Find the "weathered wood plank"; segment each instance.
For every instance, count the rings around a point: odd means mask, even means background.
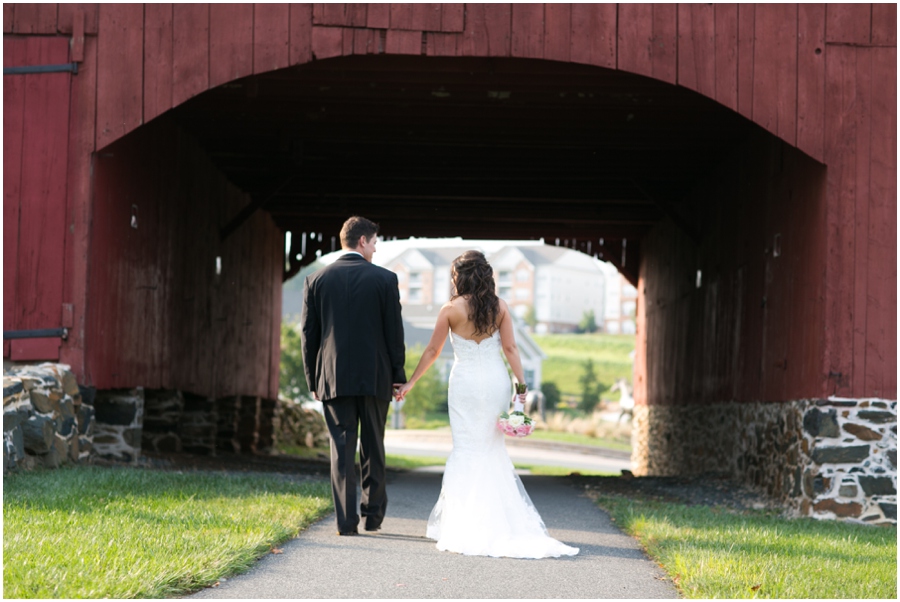
[[[715,4],[715,99],[723,105],[737,112],[737,67],[738,45],[738,6],[734,4]]]
[[[84,13],[80,12],[73,17],[73,29],[71,33],[70,58],[73,62],[82,62],[84,58],[85,24],[84,25],[85,17]]]
[[[284,258],[284,233],[278,229],[269,218],[269,224],[271,247],[269,260],[271,272],[269,278],[272,288],[272,300],[269,330],[270,334],[270,360],[268,373],[269,377],[269,399],[278,399],[280,364],[280,352],[283,287],[282,277]]]
[[[367,28],[358,28],[353,30],[353,54],[370,54],[374,53],[375,43],[377,42],[374,37],[375,31]]]
[[[422,46],[422,32],[418,31],[399,30],[391,29],[386,32],[385,52],[388,54],[403,54],[414,55],[421,54]]]
[[[466,9],[465,29],[461,54],[465,56],[510,56],[512,4],[467,4]]]
[[[753,110],[753,104],[755,41],[755,26],[756,4],[738,4],[738,112],[747,118],[752,120]]]
[[[346,13],[346,19],[347,25],[354,27],[366,27],[367,19],[367,10],[369,5],[364,3],[354,3],[352,4],[347,4]]]
[[[92,152],[94,148],[97,88],[97,60],[98,38],[92,36],[85,40],[84,61],[79,65],[79,76],[72,78],[70,109],[71,115],[68,138],[67,199],[66,222],[70,230],[66,236],[63,297],[64,302],[72,305],[72,327],[60,350],[60,361],[71,366],[80,383],[84,382],[85,366],[85,328],[86,306],[88,297],[89,229],[91,211],[92,161]]]
[[[897,3],[878,3],[872,5],[872,23],[871,42],[873,45],[896,46],[897,40]]]
[[[446,3],[441,5],[442,14],[441,19],[441,32],[463,32],[465,23],[465,4],[456,4]]]
[[[289,65],[289,6],[285,4],[255,4],[254,9],[253,25],[254,29],[253,46],[253,73],[261,73],[284,68]]]
[[[10,33],[13,31],[14,17],[15,4],[9,3],[3,3],[3,33]]]
[[[175,4],[173,8],[173,107],[209,89],[209,21],[210,9],[208,4]]]
[[[311,39],[312,41],[311,48],[313,57],[318,60],[342,55],[343,49],[343,32],[342,28],[334,27],[325,27],[313,26]]]
[[[4,268],[3,273],[3,322],[4,330],[14,330],[19,329],[16,288],[21,184],[25,101],[25,77],[10,75],[3,77],[3,96],[4,100],[3,121],[3,247]],[[26,64],[26,45],[24,40],[12,38],[3,38],[3,66],[17,66]],[[3,354],[8,355],[6,346]],[[4,4],[4,15],[6,7],[11,5]]]
[[[840,43],[861,45],[870,44],[871,38],[872,4],[862,4],[828,3],[826,7],[826,42],[831,43]]]
[[[412,29],[413,23],[413,14],[410,8],[411,4],[395,3],[390,3],[390,29],[401,30],[408,30]]]
[[[99,37],[97,76],[97,137],[96,148],[100,149],[142,124],[143,58],[143,20],[144,14],[143,5],[105,4],[100,7]]]
[[[756,12],[753,105],[753,121],[790,144],[796,144],[797,61],[797,6],[793,4],[766,4],[756,6]]]
[[[426,54],[429,56],[458,56],[458,42],[461,38],[460,34],[450,33],[440,33],[428,32],[426,35]]]
[[[332,26],[342,26],[347,24],[347,4],[339,3],[318,3],[313,5],[313,25]]]
[[[441,5],[432,3],[415,3],[417,4],[407,5],[407,10],[411,13],[409,29],[419,31],[441,31]]]
[[[57,13],[58,5],[54,3],[17,3],[13,23],[13,33],[22,34],[55,34],[57,30]]]
[[[571,41],[570,60],[574,62],[609,68],[616,68],[617,34],[616,26],[617,12],[617,4],[587,4],[577,3],[572,5],[571,12],[572,30]]]
[[[820,162],[824,161],[825,75],[825,4],[800,4],[798,8],[798,66],[797,119],[797,146],[802,150]]]
[[[853,370],[853,332],[855,229],[847,226],[854,223],[856,179],[856,146],[852,133],[856,125],[855,105],[857,92],[856,71],[856,47],[833,45],[827,48],[825,110],[825,161],[828,166],[826,199],[827,211],[828,254],[826,277],[826,319],[829,325],[826,331],[826,369],[834,386],[832,394],[844,396],[852,395],[851,378]]]
[[[366,26],[370,28],[387,29],[391,26],[390,17],[390,4],[384,3],[380,3],[378,4],[370,4],[367,9],[367,15]]]
[[[897,216],[897,65],[895,48],[875,48],[866,53],[871,55],[872,81],[870,112],[871,123],[869,175],[869,220],[866,238],[868,262],[865,267],[870,290],[866,296],[866,367],[864,395],[896,400],[897,378],[897,236],[896,232]]]
[[[525,4],[513,3],[512,8],[512,31],[511,56],[529,58],[543,58],[544,18],[544,4]]]
[[[303,64],[310,61],[312,57],[312,4],[290,4],[290,47],[289,56],[291,65]]]
[[[619,25],[617,58],[619,69],[656,78],[675,85],[677,76],[677,57],[676,6],[656,4],[620,4],[618,21]]]
[[[877,283],[868,281],[869,246],[868,241],[870,230],[869,208],[870,196],[869,186],[870,178],[869,170],[871,143],[871,95],[872,91],[871,50],[859,48],[855,52],[855,101],[852,107],[854,126],[848,133],[851,139],[847,141],[853,147],[855,163],[847,167],[853,170],[854,188],[851,195],[843,200],[850,205],[855,220],[851,223],[855,239],[854,243],[852,292],[853,300],[853,367],[851,385],[853,391],[864,391],[866,382],[867,320],[867,298],[871,288],[877,287]],[[878,240],[882,245],[890,241]]]
[[[83,14],[85,33],[91,35],[96,35],[98,31],[99,7],[98,3],[59,3],[57,28],[60,33],[69,34],[73,32],[73,17],[79,13]]]
[[[210,4],[209,44],[210,48],[209,70],[210,88],[253,74],[253,52],[249,52],[254,43],[254,5],[242,3],[226,4]]]
[[[677,54],[678,66],[678,84],[715,99],[716,77],[716,29],[715,6],[708,4],[678,4],[678,50]]]
[[[544,20],[544,36],[543,57],[547,59],[568,62],[571,57],[572,4],[560,3],[546,4]]]
[[[342,33],[342,55],[347,56],[354,54],[353,50],[354,36],[354,29],[349,27],[344,27]]]
[[[173,46],[173,4],[147,4],[145,8],[144,23],[144,43],[143,118],[145,123],[172,108]]]
[[[66,233],[65,220],[70,86],[72,74],[67,73],[25,75],[24,106],[21,154],[23,158],[20,187],[19,237],[16,266],[17,272],[15,291],[26,302],[17,304],[18,317],[16,321],[21,329],[52,328],[61,326],[64,257]],[[57,64],[66,62],[69,52],[67,39],[59,37],[36,37],[25,40],[26,64]],[[52,359],[58,359],[58,350]]]

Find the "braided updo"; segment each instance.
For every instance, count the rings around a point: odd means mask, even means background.
[[[454,288],[453,297],[468,296],[470,314],[469,319],[474,323],[476,336],[492,334],[496,327],[496,323],[500,311],[499,300],[496,294],[492,268],[487,261],[483,253],[473,250],[464,253],[453,261],[451,269],[451,275]]]

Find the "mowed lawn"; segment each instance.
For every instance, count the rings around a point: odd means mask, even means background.
[[[542,378],[544,382],[554,382],[563,395],[578,396],[580,392],[579,379],[584,372],[583,364],[588,357],[593,361],[595,373],[604,390],[608,389],[618,378],[625,378],[631,385],[632,379],[632,360],[629,354],[635,349],[635,337],[631,335],[589,334],[553,334],[531,336],[548,356],[542,366]],[[606,398],[618,400],[619,393],[603,394]]]
[[[159,471],[129,468],[104,468],[86,466],[6,475],[3,480],[3,589],[5,598],[153,598],[177,596],[215,583],[218,579],[246,570],[259,558],[331,510],[330,485],[324,480],[295,483],[280,477]]]

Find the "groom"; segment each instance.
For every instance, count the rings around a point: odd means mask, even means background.
[[[331,435],[331,479],[339,535],[357,535],[360,518],[356,509],[356,482],[355,461],[358,427],[360,433],[361,499],[360,514],[366,517],[365,526],[366,531],[378,531],[386,511],[384,431],[393,388],[406,382],[404,367],[405,352],[397,276],[393,273],[370,262],[375,251],[378,226],[364,217],[353,216],[345,222],[340,233],[341,245],[347,253],[328,266],[308,276],[305,281],[301,316],[302,348],[306,380],[313,397],[323,402],[326,423]]]

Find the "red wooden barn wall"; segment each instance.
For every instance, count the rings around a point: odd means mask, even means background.
[[[83,364],[90,170],[87,150],[105,146],[190,97],[234,78],[324,58],[361,53],[422,54],[437,56],[513,56],[577,62],[638,73],[695,90],[735,110],[828,167],[826,201],[827,252],[824,299],[824,358],[818,372],[838,374],[822,389],[803,393],[896,397],[896,5],[890,4],[605,4],[345,4],[235,5],[5,4],[4,34],[71,34],[73,60],[83,60],[81,73],[73,79],[69,147],[68,212],[75,235],[66,239],[67,256],[73,260],[64,285],[64,298],[72,300],[76,331],[60,352],[78,370]]]
[[[70,74],[66,73],[4,75],[4,217],[3,236],[4,271],[3,320],[4,330],[56,329],[63,326],[64,245],[66,238],[66,180]],[[27,66],[68,62],[68,41],[64,38],[33,38],[4,39],[4,66]],[[21,339],[4,342],[4,356],[17,361],[40,359],[58,359],[61,338]]]
[[[93,232],[90,259],[88,335],[86,341],[88,382],[100,389],[127,387],[139,383],[148,388],[172,388],[215,397],[239,394],[276,398],[284,237],[266,213],[258,212],[223,242],[219,230],[250,200],[219,173],[197,143],[165,116],[102,150],[95,161]],[[216,274],[216,256],[221,257],[221,275]],[[137,228],[131,226],[134,215]]]
[[[664,223],[642,240],[641,276],[638,285],[643,301],[639,306],[636,356],[642,360],[636,373],[635,397],[655,404],[704,403],[727,401],[781,401],[801,399],[825,388],[823,377],[824,340],[826,244],[825,168],[807,156],[758,129],[749,140],[702,182],[693,193],[704,235],[699,245],[671,222]],[[697,287],[696,271],[701,271],[701,285]],[[773,252],[777,236],[779,255]]]

